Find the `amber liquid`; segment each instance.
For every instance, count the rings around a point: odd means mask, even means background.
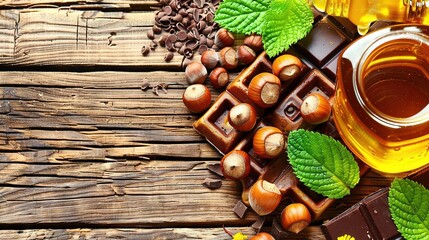
[[[421,41],[400,39],[391,41],[381,45],[372,52],[360,67],[355,58],[365,50],[362,45],[348,48],[339,63],[341,69],[338,73],[336,96],[334,107],[334,117],[337,127],[345,142],[356,155],[373,168],[386,173],[398,173],[412,170],[429,163],[429,45],[422,44]]]
[[[424,14],[424,11],[418,9],[417,5],[421,6],[423,3],[418,0],[409,1],[397,0],[307,0],[308,2],[313,4],[319,10],[328,13],[329,15],[345,17],[350,19],[356,26],[357,24],[360,33],[365,35],[371,23],[380,20],[398,22],[411,22],[429,25],[429,15]]]

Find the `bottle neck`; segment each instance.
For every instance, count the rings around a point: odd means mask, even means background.
[[[409,22],[413,22],[422,23],[425,17],[427,9],[429,5],[429,0],[403,0],[404,5],[407,6],[406,21]]]

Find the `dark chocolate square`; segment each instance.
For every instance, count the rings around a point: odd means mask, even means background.
[[[326,223],[321,226],[323,232],[328,240],[337,240],[337,238],[348,235],[357,239],[374,239],[374,235],[370,232],[370,228],[367,223],[365,217],[360,210],[361,204],[359,203],[353,206],[349,209],[335,218]]]
[[[388,201],[388,188],[384,188],[367,197],[362,201],[363,205],[362,206],[367,212],[370,216],[368,217],[372,220],[371,225],[376,229],[374,232],[378,233],[382,239],[390,239],[395,237],[399,235],[396,225],[394,223],[389,210]]]
[[[331,23],[324,19],[317,23],[313,28],[307,36],[307,37],[299,41],[295,46],[301,53],[315,65],[318,67],[322,67],[325,64],[332,58],[340,52],[344,46],[348,44],[349,42],[345,35],[340,31]]]

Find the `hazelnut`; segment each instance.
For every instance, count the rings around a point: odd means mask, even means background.
[[[276,58],[273,63],[272,67],[272,71],[274,75],[278,76],[281,81],[288,81],[295,78],[302,72],[303,66],[303,65],[300,59],[292,55],[288,54],[284,54]]]
[[[232,47],[223,47],[219,53],[219,61],[221,66],[228,70],[236,68],[238,65],[238,60],[236,52]]]
[[[303,101],[300,108],[301,114],[302,117],[304,121],[310,124],[319,124],[327,121],[329,118],[331,114],[331,106],[327,98],[318,93],[311,93],[307,95],[307,96]]]
[[[229,46],[232,46],[234,43],[234,37],[227,29],[223,28],[222,28],[218,30],[215,35],[214,44],[221,48]]]
[[[306,227],[311,223],[311,215],[308,209],[304,204],[300,203],[292,203],[285,207],[281,214],[281,224],[284,229],[288,231],[292,232],[296,234],[303,230]]]
[[[231,126],[240,131],[248,131],[252,130],[256,123],[257,118],[257,114],[255,108],[251,105],[247,103],[240,103],[231,108],[231,109],[228,114],[228,119]]]
[[[227,70],[225,68],[221,67],[218,67],[214,69],[210,72],[209,79],[214,88],[219,89],[224,87],[228,84],[229,80],[229,74]]]
[[[260,35],[253,34],[248,36],[244,38],[244,44],[248,46],[254,50],[256,52],[261,51],[263,48],[262,36]]]
[[[186,66],[185,73],[186,78],[187,80],[190,84],[203,83],[205,79],[207,76],[207,70],[205,66],[198,62],[194,61],[192,62]]]
[[[254,50],[249,47],[245,45],[240,45],[237,50],[237,56],[239,63],[244,64],[242,65],[247,65],[253,62],[256,58],[256,54]]]
[[[201,84],[194,84],[187,87],[182,97],[182,99],[185,105],[191,112],[195,113],[199,113],[204,111],[207,110],[211,103],[211,94],[208,88],[205,86]]]
[[[255,153],[262,158],[272,159],[280,156],[284,152],[285,148],[285,139],[284,135],[281,130],[275,127],[271,126],[266,126],[261,128],[256,131],[253,137],[253,149]]]
[[[238,180],[247,177],[250,172],[250,159],[249,155],[245,152],[241,150],[233,150],[227,154],[221,159],[221,163],[220,164],[223,175],[225,177],[229,179]]]
[[[264,72],[256,75],[251,81],[248,88],[248,97],[258,106],[263,108],[267,108],[273,106],[277,103],[280,93],[281,83],[279,78],[271,73]]]
[[[201,63],[208,69],[212,69],[216,67],[219,61],[219,58],[218,53],[212,50],[208,50],[204,52],[203,53],[201,56]]]
[[[274,184],[262,179],[257,180],[252,186],[249,191],[249,203],[252,208],[258,215],[262,216],[267,215],[273,212],[277,208],[280,203],[281,199],[281,193],[277,186]]]
[[[270,234],[265,232],[261,232],[251,238],[249,239],[252,240],[275,240],[275,238]]]

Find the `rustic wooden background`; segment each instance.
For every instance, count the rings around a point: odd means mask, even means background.
[[[166,49],[159,48],[144,58],[140,52],[142,45],[149,42],[145,33],[153,24],[155,1],[147,0],[118,1],[114,0],[81,1],[25,0],[1,0],[0,6],[0,235],[1,239],[229,239],[222,228],[222,224],[233,232],[241,231],[249,235],[255,234],[250,226],[258,217],[249,211],[242,220],[231,211],[240,196],[241,185],[236,182],[224,180],[221,189],[210,190],[201,185],[204,179],[213,175],[205,166],[219,161],[220,155],[191,126],[198,116],[189,112],[182,103],[181,96],[187,85],[181,65],[182,56],[176,55],[168,65],[163,60]],[[370,172],[353,191],[351,195],[339,201],[325,213],[324,219],[331,218],[382,186],[389,186],[391,179]],[[298,235],[291,235],[291,239],[324,239],[319,226],[321,222],[316,222]],[[142,91],[140,87],[145,78],[152,86],[161,83],[169,83],[168,93],[153,94],[151,90]],[[220,93],[211,89],[215,97]]]

